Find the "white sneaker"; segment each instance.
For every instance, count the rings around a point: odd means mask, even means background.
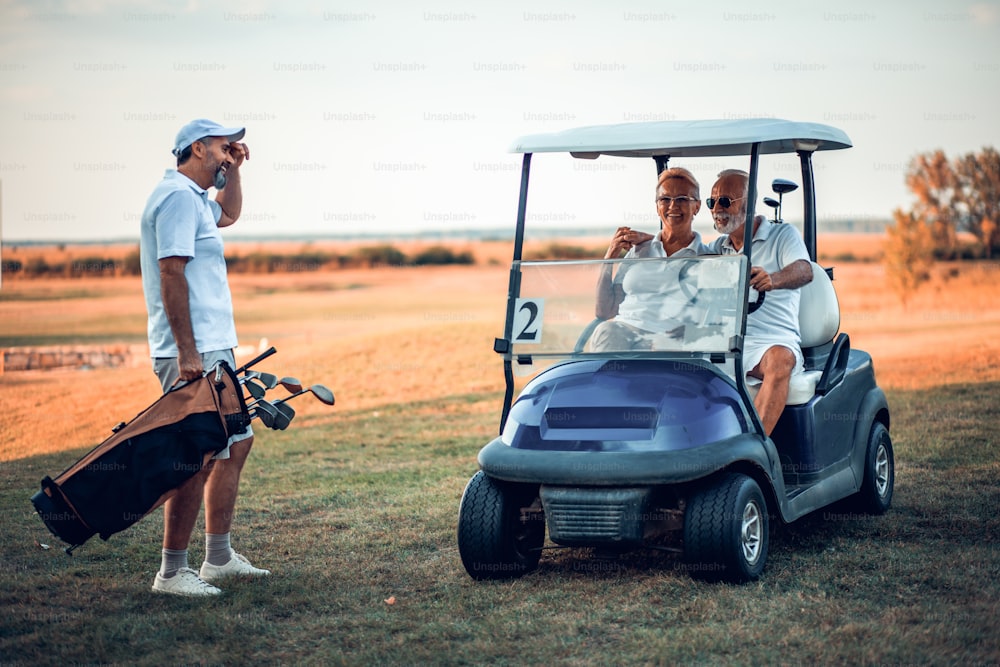
[[[151,590],[158,593],[166,593],[185,596],[198,597],[217,595],[223,593],[220,589],[208,583],[198,576],[197,572],[190,568],[180,568],[174,576],[165,579],[158,571]]]
[[[200,573],[200,577],[204,580],[209,582],[232,576],[244,575],[245,576],[267,576],[271,574],[269,570],[254,567],[245,557],[233,551],[230,561],[224,565],[217,566],[205,561],[201,567]]]

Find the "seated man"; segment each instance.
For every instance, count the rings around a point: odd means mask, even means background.
[[[777,224],[758,216],[754,220],[750,284],[753,289],[768,293],[762,306],[748,316],[744,352],[744,365],[748,378],[762,383],[755,402],[765,433],[771,434],[783,410],[788,393],[790,376],[803,369],[798,318],[800,293],[798,289],[812,280],[812,269],[806,248],[796,229],[789,225]],[[741,252],[743,245],[749,175],[744,171],[732,169],[721,172],[706,203],[713,216],[715,229],[723,235],[708,245],[712,254],[735,254]]]
[[[679,327],[680,321],[671,321],[671,313],[676,314],[689,302],[679,291],[676,272],[665,265],[625,265],[612,277],[613,265],[605,266],[599,279],[596,312],[597,317],[604,320],[596,329],[590,347],[596,351],[642,349],[651,349],[653,335],[667,333]],[[617,228],[604,259],[618,259],[625,250],[625,259],[653,257],[671,258],[701,255],[707,250],[699,234],[692,229],[692,222],[700,207],[700,189],[694,175],[685,168],[669,168],[660,173],[656,189],[656,205],[662,228],[657,236],[623,227]]]

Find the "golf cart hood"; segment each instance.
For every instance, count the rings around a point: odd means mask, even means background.
[[[852,147],[847,135],[839,129],[822,124],[767,118],[751,119],[646,122],[582,127],[553,133],[535,134],[517,138],[509,150],[514,153],[568,152],[579,158],[594,159],[601,155],[628,157],[648,157],[668,155],[673,158],[749,155],[753,144],[758,142],[760,154],[791,153],[798,151],[834,150]]]
[[[565,362],[544,372],[527,385],[512,407],[501,435],[501,442],[515,449],[560,451],[643,452],[691,449],[739,435],[748,430],[746,413],[738,393],[731,380],[707,362],[699,359],[682,360],[616,359]]]

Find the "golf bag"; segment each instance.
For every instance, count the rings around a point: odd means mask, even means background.
[[[170,390],[128,423],[119,424],[112,435],[55,478],[45,477],[31,501],[42,520],[54,535],[70,545],[67,554],[97,533],[104,540],[132,525],[166,501],[181,485],[200,471],[215,454],[224,449],[230,436],[246,431],[250,418],[237,374],[224,362],[209,371],[201,378]]]

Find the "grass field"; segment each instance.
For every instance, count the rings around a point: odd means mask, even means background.
[[[501,330],[507,271],[503,266],[359,271],[291,276],[241,276],[233,282],[241,338],[250,346],[265,337],[280,350],[262,369],[329,385],[337,395],[336,408],[302,403],[291,430],[261,434],[245,473],[234,538],[238,549],[275,573],[267,582],[233,582],[220,600],[202,601],[155,597],[148,591],[159,560],[160,512],[104,543],[95,538],[68,559],[27,502],[42,476],[56,473],[157,397],[157,385],[147,366],[110,370],[11,373],[0,377],[0,508],[4,517],[0,531],[0,662],[18,664],[116,663],[135,664],[999,664],[995,619],[1000,615],[1000,304],[995,265],[942,267],[904,311],[886,292],[878,264],[845,264],[836,269],[844,323],[854,345],[872,353],[880,383],[888,393],[897,463],[896,498],[889,514],[871,519],[838,505],[774,531],[768,569],[760,583],[741,587],[696,583],[674,556],[643,552],[612,560],[596,558],[587,550],[547,550],[537,573],[509,583],[474,583],[461,568],[454,534],[458,504],[480,447],[497,433],[502,385],[500,362],[490,347]],[[137,280],[5,281],[0,297],[0,346],[46,341],[142,341],[145,318]],[[204,547],[195,539],[191,561],[200,562]]]

